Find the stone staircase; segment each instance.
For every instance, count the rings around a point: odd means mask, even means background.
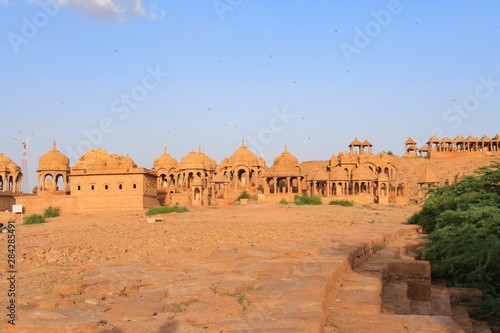
[[[327,307],[327,315],[324,332],[385,332],[474,332],[472,323],[464,307],[453,304],[450,300],[450,293],[467,293],[467,290],[449,290],[443,282],[432,283],[430,266],[427,261],[416,260],[416,256],[411,250],[424,247],[425,243],[421,240],[402,239],[379,251],[363,264],[353,270],[336,294],[330,298]]]

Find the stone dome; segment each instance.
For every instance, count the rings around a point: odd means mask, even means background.
[[[373,180],[374,178],[373,172],[367,167],[366,166],[362,166],[352,171],[352,179],[355,180]]]
[[[39,158],[39,170],[65,170],[69,168],[69,162],[70,164],[69,158],[60,152],[56,148],[56,143],[54,139],[53,149]]]
[[[244,141],[243,140],[242,144],[237,151],[232,154],[229,159],[229,163],[233,165],[238,163],[239,162],[243,162],[247,164],[254,165],[258,165],[258,160],[257,156],[244,145]]]
[[[330,157],[329,165],[332,169],[333,168],[339,164],[340,162],[340,158],[334,155],[332,155],[331,159]]]
[[[11,159],[1,153],[0,154],[0,167],[6,167],[12,162],[14,162]]]
[[[102,170],[115,169],[136,168],[137,166],[133,160],[127,155],[126,157],[115,154],[110,154],[100,148],[95,150],[89,150],[82,156],[79,159],[73,166],[73,170]]]
[[[202,154],[205,161],[205,168],[211,170],[215,170],[217,166],[217,162],[211,158],[206,155],[204,151],[203,153],[199,153]]]
[[[158,170],[162,168],[167,169],[167,170],[177,165],[177,160],[168,154],[165,145],[164,153],[156,159],[155,160],[153,164],[155,170]]]
[[[205,165],[206,159],[205,159],[203,154],[201,153],[197,153],[192,150],[191,152],[182,158],[178,165],[179,169],[205,169]]]
[[[8,164],[7,168],[10,170],[10,171],[14,173],[16,172],[20,172],[21,170],[21,169],[17,164],[12,161]]]
[[[283,177],[284,176],[300,176],[300,168],[297,163],[293,163],[287,158],[276,158],[274,164],[267,170],[266,175],[269,176]]]
[[[285,144],[285,148],[284,152],[274,159],[274,164],[277,164],[278,161],[284,159],[288,160],[291,164],[296,165],[298,165],[298,159],[292,155],[287,151],[287,147]]]
[[[266,163],[264,158],[262,156],[260,157],[259,157],[258,161],[258,165],[264,167],[264,168],[266,167]]]
[[[344,155],[340,156],[340,163],[343,164],[352,164],[357,162],[357,157],[351,154],[342,154]]]
[[[133,160],[128,155],[124,157],[122,156],[120,157],[121,163],[121,167],[124,168],[133,168],[137,167],[137,166]]]
[[[339,167],[334,167],[336,168],[333,168],[330,174],[330,179],[337,181],[344,181],[348,180],[348,176],[346,172],[343,168]]]
[[[378,181],[381,182],[385,182],[389,181],[387,174],[383,173],[380,173],[378,176]]]

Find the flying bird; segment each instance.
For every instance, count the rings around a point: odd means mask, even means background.
[[[118,52],[118,50],[114,50],[114,52]]]
[[[348,73],[350,73],[349,69],[347,72]]]
[[[336,29],[335,32],[338,32]]]

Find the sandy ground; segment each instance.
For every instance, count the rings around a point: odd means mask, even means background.
[[[188,276],[199,279],[209,271],[212,276],[229,272],[236,277],[246,275],[241,266],[258,258],[292,257],[298,258],[310,255],[320,247],[341,240],[345,244],[349,244],[349,239],[372,233],[379,233],[397,228],[416,211],[416,207],[391,207],[375,205],[356,205],[352,207],[330,206],[304,206],[268,204],[260,205],[191,208],[190,212],[179,214],[175,213],[164,215],[165,223],[147,224],[144,212],[139,212],[78,216],[63,216],[51,219],[44,225],[16,225],[17,302],[20,310],[33,308],[37,300],[41,302],[49,300],[55,286],[62,284],[87,280],[93,271],[103,267],[139,267],[151,270],[173,268],[184,273],[182,280],[186,282]],[[7,304],[7,238],[4,234],[0,239],[2,270],[0,276],[0,304]],[[1,318],[5,318],[6,309],[2,306],[0,312]]]

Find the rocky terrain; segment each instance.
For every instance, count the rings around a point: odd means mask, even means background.
[[[321,332],[327,319],[327,301],[333,297],[354,267],[362,263],[378,250],[398,240],[419,238],[418,227],[402,224],[417,207],[390,207],[374,205],[357,205],[353,207],[327,206],[302,206],[270,204],[262,205],[193,208],[188,213],[163,215],[165,222],[147,224],[144,212],[78,216],[60,216],[40,225],[17,225],[17,319],[15,328],[2,320],[3,332],[291,332]],[[8,290],[5,257],[1,274],[0,290]],[[8,304],[6,292],[1,292],[0,304]],[[6,235],[0,237],[0,247],[7,248]],[[2,318],[6,318],[6,306],[0,309]]]

